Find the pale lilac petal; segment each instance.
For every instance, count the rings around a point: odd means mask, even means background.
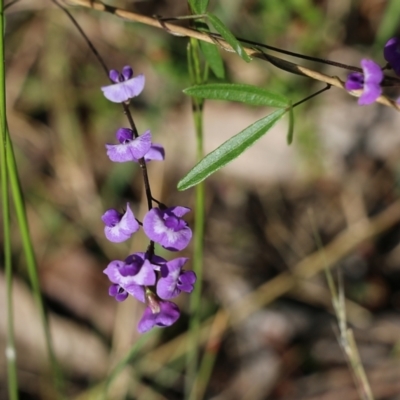
[[[371,60],[367,59],[362,59],[361,64],[363,70],[363,74],[357,73],[353,73],[349,74],[344,87],[348,90],[356,90],[363,89],[363,93],[361,95],[358,100],[358,104],[362,105],[366,105],[375,102],[377,98],[381,95],[382,91],[380,84],[384,77],[383,72],[381,68],[378,64]]]
[[[145,293],[145,288],[142,286],[131,283],[133,284],[126,285],[125,289],[127,292],[141,302],[144,303],[146,302]]]
[[[114,243],[121,243],[125,241],[131,237],[131,234],[123,231],[118,227],[120,226],[116,226],[114,227],[105,227],[104,230],[105,235],[108,240]]]
[[[191,209],[187,207],[180,206],[170,207],[169,209],[174,215],[178,217],[182,217],[186,214],[191,211]]]
[[[133,213],[130,208],[129,203],[127,203],[127,207],[125,213],[122,218],[119,224],[121,229],[127,232],[132,233],[136,232],[140,227],[139,223],[136,220]]]
[[[367,59],[362,59],[361,64],[363,71],[364,75],[365,85],[370,83],[373,84],[380,84],[383,79],[383,72],[381,68],[378,64],[371,60]]]
[[[148,260],[144,260],[139,272],[133,277],[133,282],[138,285],[149,286],[153,286],[156,282],[156,275],[152,265]]]
[[[151,209],[145,216],[143,222],[143,227],[147,236],[152,240],[168,250],[173,251],[179,251],[184,249],[190,241],[192,236],[192,232],[185,221],[178,219],[177,221],[175,215],[171,210],[178,208],[176,207],[172,209],[161,210],[158,208]],[[185,207],[179,207],[178,214],[187,212]],[[170,220],[175,223],[175,227],[171,228]],[[170,226],[166,226],[168,222]]]
[[[144,134],[135,139],[126,142],[121,144],[113,145],[106,144],[107,154],[111,161],[116,162],[120,162],[135,161],[143,157],[147,153],[150,148],[151,144],[151,135],[150,131],[146,131]]]
[[[146,154],[145,154],[144,158],[146,162],[153,161],[163,161],[165,158],[165,151],[162,145],[158,144],[151,144],[150,148]]]
[[[175,323],[178,319],[180,315],[179,309],[177,305],[171,302],[165,301],[159,301],[160,311],[157,313],[153,313],[150,307],[146,307],[143,315],[138,325],[138,329],[139,333],[144,333],[156,326],[159,327],[165,327],[170,326]]]
[[[116,103],[120,103],[125,102],[129,100],[134,97],[138,96],[142,91],[144,87],[145,82],[145,78],[143,74],[142,74],[135,77],[125,81],[105,86],[101,88],[105,97],[109,100]]]
[[[144,333],[148,331],[154,327],[156,323],[156,318],[158,317],[154,314],[153,314],[150,308],[151,307],[146,307],[141,319],[138,324],[138,332],[140,333]]]
[[[369,83],[371,84],[365,84],[364,86],[364,90],[361,96],[359,97],[358,102],[359,105],[366,105],[371,104],[376,101],[377,98],[381,95],[382,91],[382,90],[379,84],[373,84]]]
[[[124,261],[116,260],[112,260],[108,265],[103,271],[103,273],[107,275],[110,281],[115,284],[122,286],[124,277],[120,274],[119,270],[125,263]]]
[[[105,235],[108,240],[112,242],[119,243],[124,241],[130,238],[133,233],[137,231],[140,227],[134,216],[134,215],[127,203],[127,208],[125,214],[123,214],[119,222],[112,226],[106,226],[104,229]],[[102,216],[103,220],[104,220],[105,215]]]
[[[196,282],[196,274],[192,271],[186,271],[182,270],[183,266],[187,262],[188,258],[178,258],[168,262],[161,270],[161,277],[158,282],[157,287],[157,294],[160,298],[165,299],[170,299],[175,297],[179,295],[182,290],[189,293],[193,291],[195,280]]]

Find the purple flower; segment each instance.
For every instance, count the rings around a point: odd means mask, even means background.
[[[131,235],[139,229],[139,224],[136,220],[133,213],[130,208],[127,202],[127,208],[124,214],[120,213],[114,209],[110,209],[105,212],[101,218],[106,225],[104,229],[105,235],[109,241],[119,243],[124,241],[131,237]]]
[[[148,130],[142,135],[136,138],[133,138],[133,130],[126,128],[120,128],[116,133],[117,140],[121,143],[116,145],[106,144],[107,154],[111,161],[118,162],[136,161],[141,158],[150,150],[151,144],[151,134],[149,130]]]
[[[157,284],[157,295],[164,300],[171,299],[179,295],[183,291],[188,293],[192,293],[196,279],[196,274],[192,271],[187,271],[183,270],[183,265],[187,262],[188,258],[177,258],[170,261],[161,267],[161,277]]]
[[[115,299],[116,301],[120,302],[125,301],[129,294],[119,285],[117,284],[112,284],[109,288],[109,295],[116,298]]]
[[[163,161],[165,158],[165,151],[162,145],[153,143],[150,147],[149,151],[145,154],[144,158],[146,162],[153,161],[151,160],[159,161]]]
[[[110,85],[104,86],[101,89],[105,97],[109,100],[116,103],[122,103],[128,101],[132,98],[139,95],[142,91],[144,87],[145,82],[145,78],[143,74],[133,77],[133,69],[129,66],[125,66],[122,70],[122,74],[115,70],[110,70],[109,75],[110,79],[115,83]]]
[[[190,241],[192,236],[192,232],[187,223],[181,217],[191,210],[185,207],[178,206],[165,209],[153,208],[146,213],[143,222],[143,228],[147,236],[153,241],[159,244],[166,249],[172,251],[179,251],[184,249]]]
[[[117,140],[121,143],[116,145],[106,144],[107,154],[111,161],[118,162],[124,162],[129,161],[138,162],[139,159],[143,157],[146,162],[154,160],[164,160],[165,156],[164,148],[159,144],[153,144],[151,141],[151,132],[148,130],[142,135],[134,139],[132,130],[128,128],[120,128],[116,133]]]
[[[138,329],[139,333],[144,333],[156,326],[159,327],[165,327],[170,326],[175,323],[178,319],[180,315],[179,309],[177,305],[171,302],[167,301],[158,300],[153,293],[149,293],[147,297],[150,304],[146,308],[140,321],[139,320]]]
[[[364,89],[362,95],[359,97],[358,104],[363,105],[371,104],[381,95],[382,91],[380,84],[383,79],[383,73],[380,66],[373,61],[366,59],[361,60],[361,65],[363,70],[363,74],[356,72],[349,74],[345,84],[345,88],[350,91],[355,90]]]
[[[118,302],[126,299],[125,292],[133,296],[141,302],[145,302],[145,290],[144,286],[153,286],[156,282],[156,276],[155,269],[159,269],[167,261],[162,258],[157,256],[153,256],[150,262],[145,253],[139,252],[131,255],[126,258],[125,261],[115,260],[111,262],[103,272],[107,275],[110,281],[115,284],[110,287],[109,292],[110,295],[115,297]]]
[[[400,42],[399,38],[395,37],[390,39],[389,39],[384,48],[384,57],[385,59],[390,65],[397,75],[400,75]]]

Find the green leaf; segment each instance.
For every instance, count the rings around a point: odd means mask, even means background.
[[[189,0],[189,3],[192,10],[195,14],[203,14],[205,13],[208,6],[209,0]]]
[[[293,142],[294,130],[294,114],[293,107],[290,106],[288,110],[289,114],[289,124],[287,136],[287,144],[289,145]]]
[[[225,71],[223,61],[217,46],[207,42],[200,41],[200,47],[203,53],[206,60],[216,77],[220,79],[224,79],[225,75]]]
[[[241,58],[247,62],[251,62],[251,58],[247,54],[242,46],[232,33],[231,33],[218,17],[208,12],[206,14],[210,22],[220,35],[224,38],[227,43],[229,43],[234,50]]]
[[[285,114],[286,110],[284,109],[279,109],[254,123],[228,140],[201,160],[178,184],[178,190],[185,190],[199,183],[237,157],[260,138]]]
[[[264,89],[249,85],[241,84],[219,83],[210,84],[198,85],[187,88],[183,92],[191,96],[208,99],[219,100],[236,101],[251,105],[260,106],[268,106],[282,108],[289,106],[289,101],[286,97],[279,94],[273,93]]]

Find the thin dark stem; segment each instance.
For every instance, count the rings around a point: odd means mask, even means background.
[[[150,184],[147,169],[146,163],[144,159],[145,158],[142,158],[138,160],[139,165],[141,169],[143,178],[144,185],[147,201],[149,211],[152,207],[152,196]],[[124,113],[126,116],[128,120],[132,130],[135,138],[139,137],[139,134],[134,121],[131,113],[127,104],[126,103],[122,103],[123,109],[124,109]]]
[[[331,87],[331,85],[327,84],[328,85],[324,88],[316,92],[292,105],[291,107],[294,108],[305,102],[318,95],[330,89]]]
[[[247,44],[254,45],[257,49],[261,51],[260,47],[263,48],[294,57],[306,60],[329,65],[351,71],[359,72],[363,72],[362,68],[357,67],[349,65],[326,59],[310,56],[300,54],[282,49],[272,46],[238,37],[236,39],[242,42]],[[399,79],[396,77],[385,76],[385,78],[382,84],[393,82],[399,83]],[[221,35],[205,31],[211,38],[222,39]],[[390,65],[387,63],[383,70],[387,69],[391,69]]]
[[[109,72],[109,68],[107,66],[105,62],[93,44],[83,30],[69,11],[62,5],[56,0],[52,0],[52,2],[58,6],[68,17],[79,32],[84,39],[94,55],[96,57],[103,68],[107,76],[108,76]]]
[[[236,36],[236,39],[244,43],[253,45],[255,46],[264,48],[284,54],[298,58],[315,62],[334,66],[340,68],[357,72],[362,72],[361,68],[341,63],[326,59],[310,56],[304,55],[286,50],[285,50],[272,46],[245,39]],[[217,36],[223,38],[219,34],[209,33],[211,37],[212,36]]]
[[[64,11],[73,24],[77,29],[84,39],[92,52],[98,60],[106,74],[109,78],[109,69],[101,56],[93,44],[83,30],[69,11],[56,0],[52,0],[58,7]],[[152,207],[152,196],[150,184],[148,176],[147,167],[144,158],[140,158],[138,162],[142,172],[148,208],[150,210]],[[129,122],[129,124],[133,132],[134,137],[137,138],[139,134],[129,108],[128,104],[122,103],[123,110]],[[110,82],[114,83],[113,81]]]

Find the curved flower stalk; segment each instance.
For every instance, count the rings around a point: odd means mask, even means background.
[[[187,271],[182,268],[189,259],[181,257],[168,261],[154,254],[154,243],[158,243],[167,250],[178,251],[185,249],[188,245],[192,236],[192,231],[183,216],[191,210],[183,206],[167,207],[158,202],[156,207],[150,207],[144,218],[142,224],[137,220],[128,203],[125,212],[121,213],[114,209],[107,210],[102,216],[106,238],[112,242],[119,243],[128,239],[142,227],[150,242],[147,252],[138,252],[130,255],[123,260],[112,260],[103,271],[112,283],[108,294],[120,302],[131,296],[142,302],[148,304],[138,325],[138,332],[143,333],[155,327],[166,327],[175,323],[181,314],[177,305],[169,300],[176,297],[182,292],[191,293],[197,278],[193,271]],[[161,144],[153,144],[150,130],[146,130],[140,137],[133,128],[119,128],[116,133],[118,144],[106,144],[107,155],[111,161],[120,163],[125,162],[140,162],[141,167],[145,168],[146,162],[153,160],[165,160],[165,151]],[[109,74],[111,80],[116,83],[101,88],[105,97],[111,101],[118,103],[127,103],[144,89],[144,75],[133,76],[133,69],[126,65],[120,74],[117,70],[111,70]],[[148,204],[153,204],[154,199],[148,195]]]

